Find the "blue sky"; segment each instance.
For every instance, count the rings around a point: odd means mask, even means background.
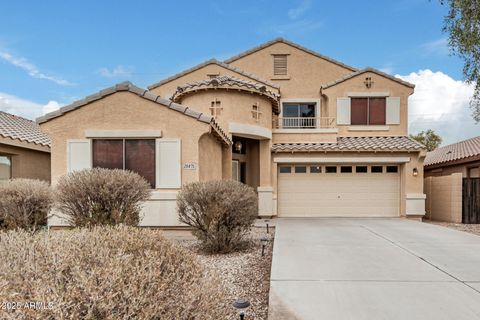
[[[358,67],[372,66],[410,80],[419,74],[422,79],[417,81],[433,81],[419,71],[428,69],[434,76],[445,75],[453,82],[461,80],[462,61],[449,55],[445,35],[441,30],[446,9],[435,0],[331,1],[300,0],[296,1],[100,1],[1,1],[0,8],[2,15],[0,22],[0,109],[13,110],[30,117],[40,115],[50,101],[50,110],[127,79],[144,87],[170,75],[213,57],[224,59],[276,37],[283,37],[348,64]],[[444,107],[440,115],[436,110],[415,110],[429,116],[433,111],[437,117],[457,111]],[[24,107],[22,111],[12,106],[13,101]],[[470,130],[465,136],[476,133]]]

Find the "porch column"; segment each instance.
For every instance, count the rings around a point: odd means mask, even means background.
[[[223,147],[222,150],[222,178],[223,180],[227,180],[232,179],[232,152],[230,147]]]
[[[258,193],[259,209],[259,216],[273,216],[273,191],[271,179],[271,140],[269,139],[267,140],[259,140],[259,155],[260,177],[260,185],[257,189]]]

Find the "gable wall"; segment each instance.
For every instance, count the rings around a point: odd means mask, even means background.
[[[85,130],[162,130],[162,138],[181,138],[182,162],[193,162],[198,163],[198,140],[202,134],[210,132],[210,124],[203,123],[161,105],[147,100],[129,92],[118,92],[91,103],[39,125],[51,138],[52,183],[54,183],[63,175],[67,173],[67,139],[85,139]],[[198,180],[198,170],[188,170],[182,169],[182,183]]]

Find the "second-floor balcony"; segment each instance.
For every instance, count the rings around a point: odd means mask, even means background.
[[[335,117],[280,117],[273,120],[273,129],[328,129],[335,128],[336,120],[335,122]]]

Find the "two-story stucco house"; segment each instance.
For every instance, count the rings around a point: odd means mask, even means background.
[[[51,136],[52,184],[68,172],[83,168],[99,167],[131,169],[149,180],[153,190],[151,200],[146,203],[141,226],[179,226],[175,206],[175,195],[184,183],[217,179],[235,179],[252,186],[259,194],[259,217],[422,217],[424,213],[423,172],[424,147],[408,137],[408,98],[414,91],[413,85],[372,68],[359,70],[286,40],[275,39],[224,61],[210,60],[152,85],[147,89],[141,89],[127,82],[101,91],[38,119],[42,129]],[[50,220],[51,225],[62,224],[62,219],[56,218]]]

